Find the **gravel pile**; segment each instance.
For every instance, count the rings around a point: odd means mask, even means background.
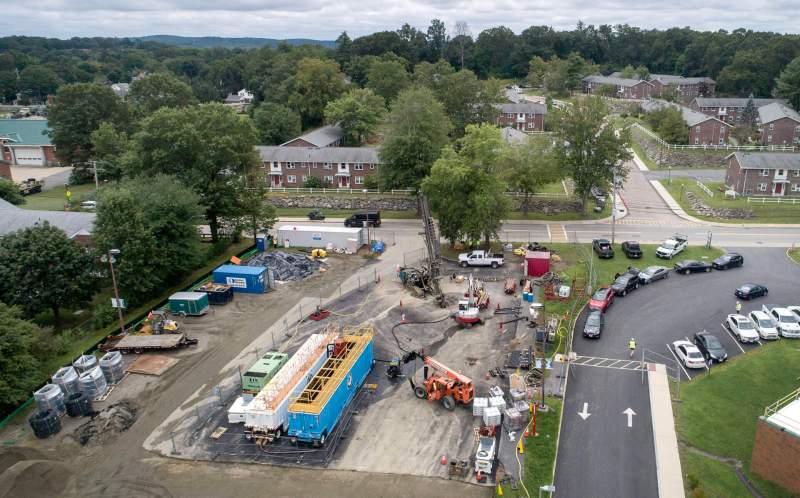
[[[92,416],[91,420],[81,426],[77,429],[77,434],[81,445],[85,445],[91,441],[100,445],[111,438],[117,433],[125,431],[132,426],[136,419],[137,409],[131,401],[123,400],[108,407]]]
[[[311,275],[320,268],[321,263],[302,254],[294,253],[288,253],[280,251],[272,251],[258,254],[247,262],[247,266],[255,266],[266,267],[273,271],[275,280],[284,281],[300,280]]]

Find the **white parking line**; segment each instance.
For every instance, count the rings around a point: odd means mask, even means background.
[[[732,331],[727,328],[724,323],[720,325],[729,335],[733,340],[742,353],[746,352],[739,343],[739,342],[732,332]]]
[[[680,360],[674,352],[669,344],[666,344],[667,348],[676,360],[679,366],[683,371],[688,379],[691,379],[691,377],[688,373],[688,372],[684,367]]]
[[[551,242],[552,242],[552,236],[551,231],[549,225],[545,225],[547,229],[548,240]]]

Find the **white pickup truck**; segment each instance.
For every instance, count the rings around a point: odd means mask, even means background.
[[[458,260],[461,267],[476,266],[491,266],[492,268],[496,268],[504,264],[504,259],[503,254],[495,254],[482,250],[475,250],[471,252],[459,254]]]
[[[665,259],[671,259],[688,247],[688,237],[680,234],[675,234],[673,237],[666,240],[656,249],[656,256]]]

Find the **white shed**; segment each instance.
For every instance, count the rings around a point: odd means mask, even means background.
[[[357,249],[368,243],[366,230],[362,228],[354,228],[339,226],[315,225],[283,225],[278,228],[277,235],[277,242],[285,247],[327,248],[330,244],[335,248],[352,249],[354,244]]]

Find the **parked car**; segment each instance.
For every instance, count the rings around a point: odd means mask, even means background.
[[[706,363],[701,352],[695,345],[688,341],[684,340],[680,340],[673,342],[673,349],[678,359],[686,368],[697,369],[706,367]]]
[[[634,241],[624,241],[621,246],[623,252],[628,258],[635,259],[640,259],[643,253],[638,242]]]
[[[589,313],[587,317],[583,332],[583,336],[589,338],[599,338],[602,333],[604,325],[604,316],[602,312],[598,310],[596,310]]]
[[[592,242],[592,246],[594,251],[598,256],[600,258],[614,258],[614,252],[610,242],[605,239],[594,239]]]
[[[458,257],[460,267],[475,266],[491,266],[493,269],[503,265],[504,261],[504,257],[502,253],[493,254],[488,251],[480,250],[475,250],[468,253],[461,253]]]
[[[721,363],[727,360],[728,356],[727,352],[715,335],[705,332],[701,332],[699,333],[695,333],[694,342],[697,347],[706,360],[712,359],[711,360],[716,363]]]
[[[648,284],[659,280],[669,278],[669,269],[665,267],[661,266],[649,266],[637,276],[642,284]]]
[[[592,296],[589,302],[588,307],[592,310],[598,310],[604,313],[608,307],[612,304],[615,294],[614,290],[610,286],[606,285],[598,288]]]
[[[766,313],[760,310],[756,310],[749,313],[748,316],[753,323],[760,337],[766,340],[776,340],[780,337],[776,322]]]
[[[675,264],[674,268],[677,273],[682,273],[687,274],[701,272],[710,272],[712,269],[711,265],[707,263],[695,260],[684,260],[680,262]]]
[[[630,292],[638,288],[640,284],[638,273],[635,274],[626,272],[626,273],[619,276],[612,285],[611,287],[616,295],[625,296]]]
[[[347,227],[363,227],[365,226],[380,227],[381,223],[380,211],[368,211],[364,212],[358,212],[345,219],[344,224]]]
[[[787,306],[786,309],[787,309],[793,313],[800,319],[800,306]]]
[[[781,336],[789,338],[800,338],[800,324],[796,315],[783,306],[769,305],[762,305],[762,311],[769,313],[770,317],[775,321]]]
[[[93,200],[86,200],[88,201],[83,201],[80,203],[80,207],[84,209],[95,209],[97,205],[97,202]]]
[[[309,220],[323,220],[325,219],[325,215],[322,211],[318,209],[314,209],[308,213],[308,216]]]
[[[752,343],[757,342],[759,338],[759,334],[752,320],[745,316],[740,314],[728,314],[726,321],[726,325],[733,335],[742,343]]]
[[[671,259],[688,247],[688,236],[680,234],[676,234],[671,238],[666,240],[656,249],[656,256],[665,259]]]
[[[740,254],[736,253],[726,253],[713,261],[712,266],[714,269],[721,270],[743,266],[744,260]]]
[[[768,296],[768,290],[765,286],[758,284],[750,283],[746,283],[741,286],[735,290],[734,294],[738,297],[745,300],[749,300],[753,298],[764,296]]]

